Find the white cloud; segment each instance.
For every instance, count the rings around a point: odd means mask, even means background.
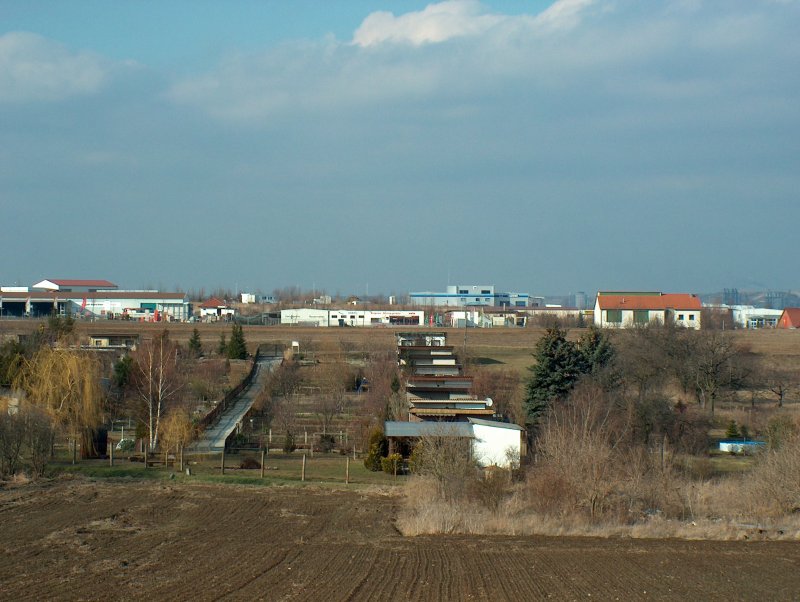
[[[366,17],[353,36],[353,44],[364,47],[373,46],[384,42],[405,43],[417,46],[429,43],[437,43],[464,36],[479,35],[506,19],[505,16],[481,14],[481,5],[475,0],[450,0],[441,3],[429,5],[421,11],[408,13],[398,16],[388,12],[375,12]]]
[[[759,65],[785,62],[800,52],[800,43],[773,44],[775,38],[787,41],[788,20],[770,13],[778,11],[746,2],[732,2],[727,10],[674,0],[661,7],[644,6],[635,0],[558,0],[537,15],[487,15],[478,2],[445,2],[399,16],[375,12],[365,19],[349,44],[330,39],[315,43],[291,44],[259,53],[229,57],[213,70],[177,81],[167,93],[174,103],[195,108],[220,119],[248,124],[271,123],[304,115],[357,115],[365,109],[422,111],[429,115],[477,114],[478,106],[493,112],[505,102],[515,106],[520,93],[531,99],[531,108],[546,107],[561,114],[585,99],[591,115],[621,103],[652,110],[652,103],[683,102],[695,116],[693,102],[708,103],[712,97],[727,105],[746,102],[743,98],[725,96],[734,90],[775,84]],[[458,44],[442,44],[449,39]]]
[[[24,32],[11,32],[0,36],[0,102],[13,103],[60,100],[68,97],[93,93],[100,89],[107,77],[108,69],[102,58],[87,52],[72,52],[62,45],[35,34]]]
[[[582,13],[588,8],[596,3],[596,0],[558,0],[535,18],[535,24],[552,29],[562,29],[574,27],[579,23]]]

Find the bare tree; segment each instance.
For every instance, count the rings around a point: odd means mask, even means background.
[[[696,332],[697,338],[692,350],[692,355],[688,359],[688,367],[695,389],[698,401],[703,409],[709,408],[712,415],[714,414],[716,401],[723,391],[735,388],[741,384],[746,376],[743,372],[741,362],[742,349],[735,345],[729,334],[717,331]]]
[[[785,400],[797,390],[798,386],[798,378],[795,371],[774,365],[770,365],[763,368],[762,376],[765,387],[769,391],[776,397],[778,407],[782,407]]]
[[[165,331],[153,339],[139,346],[133,355],[135,365],[134,380],[148,433],[148,446],[151,451],[155,450],[158,444],[161,419],[182,386],[182,380],[178,367],[178,346],[168,338],[168,332]]]
[[[522,393],[519,373],[513,370],[495,369],[482,368],[475,371],[472,390],[473,394],[480,398],[492,398],[495,413],[516,422],[524,420],[521,403]]]

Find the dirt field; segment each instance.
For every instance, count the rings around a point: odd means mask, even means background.
[[[783,600],[798,599],[800,546],[786,542],[698,542],[562,538],[460,537],[401,538],[392,523],[397,498],[376,492],[290,487],[257,487],[130,480],[92,481],[82,478],[63,478],[55,482],[0,489],[0,597],[4,600],[82,599],[375,600],[525,600],[538,599],[663,600]]]

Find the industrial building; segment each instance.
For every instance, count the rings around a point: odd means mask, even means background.
[[[92,319],[114,319],[186,321],[191,315],[191,306],[187,296],[183,292],[167,293],[151,290],[118,290],[117,285],[107,280],[45,279],[29,287],[0,287],[0,317],[33,317],[45,317],[52,314],[69,315]]]
[[[453,285],[447,287],[446,292],[410,292],[411,305],[429,307],[454,307],[477,306],[500,307],[527,307],[530,302],[530,296],[526,293],[502,292],[496,292],[494,285]]]

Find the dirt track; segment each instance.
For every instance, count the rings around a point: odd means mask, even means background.
[[[427,600],[486,599],[498,600],[569,599],[630,600],[643,599],[796,600],[800,589],[800,545],[787,542],[696,542],[563,538],[449,537],[402,538],[391,525],[396,499],[378,494],[314,489],[138,482],[94,482],[77,479],[0,491],[0,598],[7,600],[77,599],[274,600],[422,599]]]

